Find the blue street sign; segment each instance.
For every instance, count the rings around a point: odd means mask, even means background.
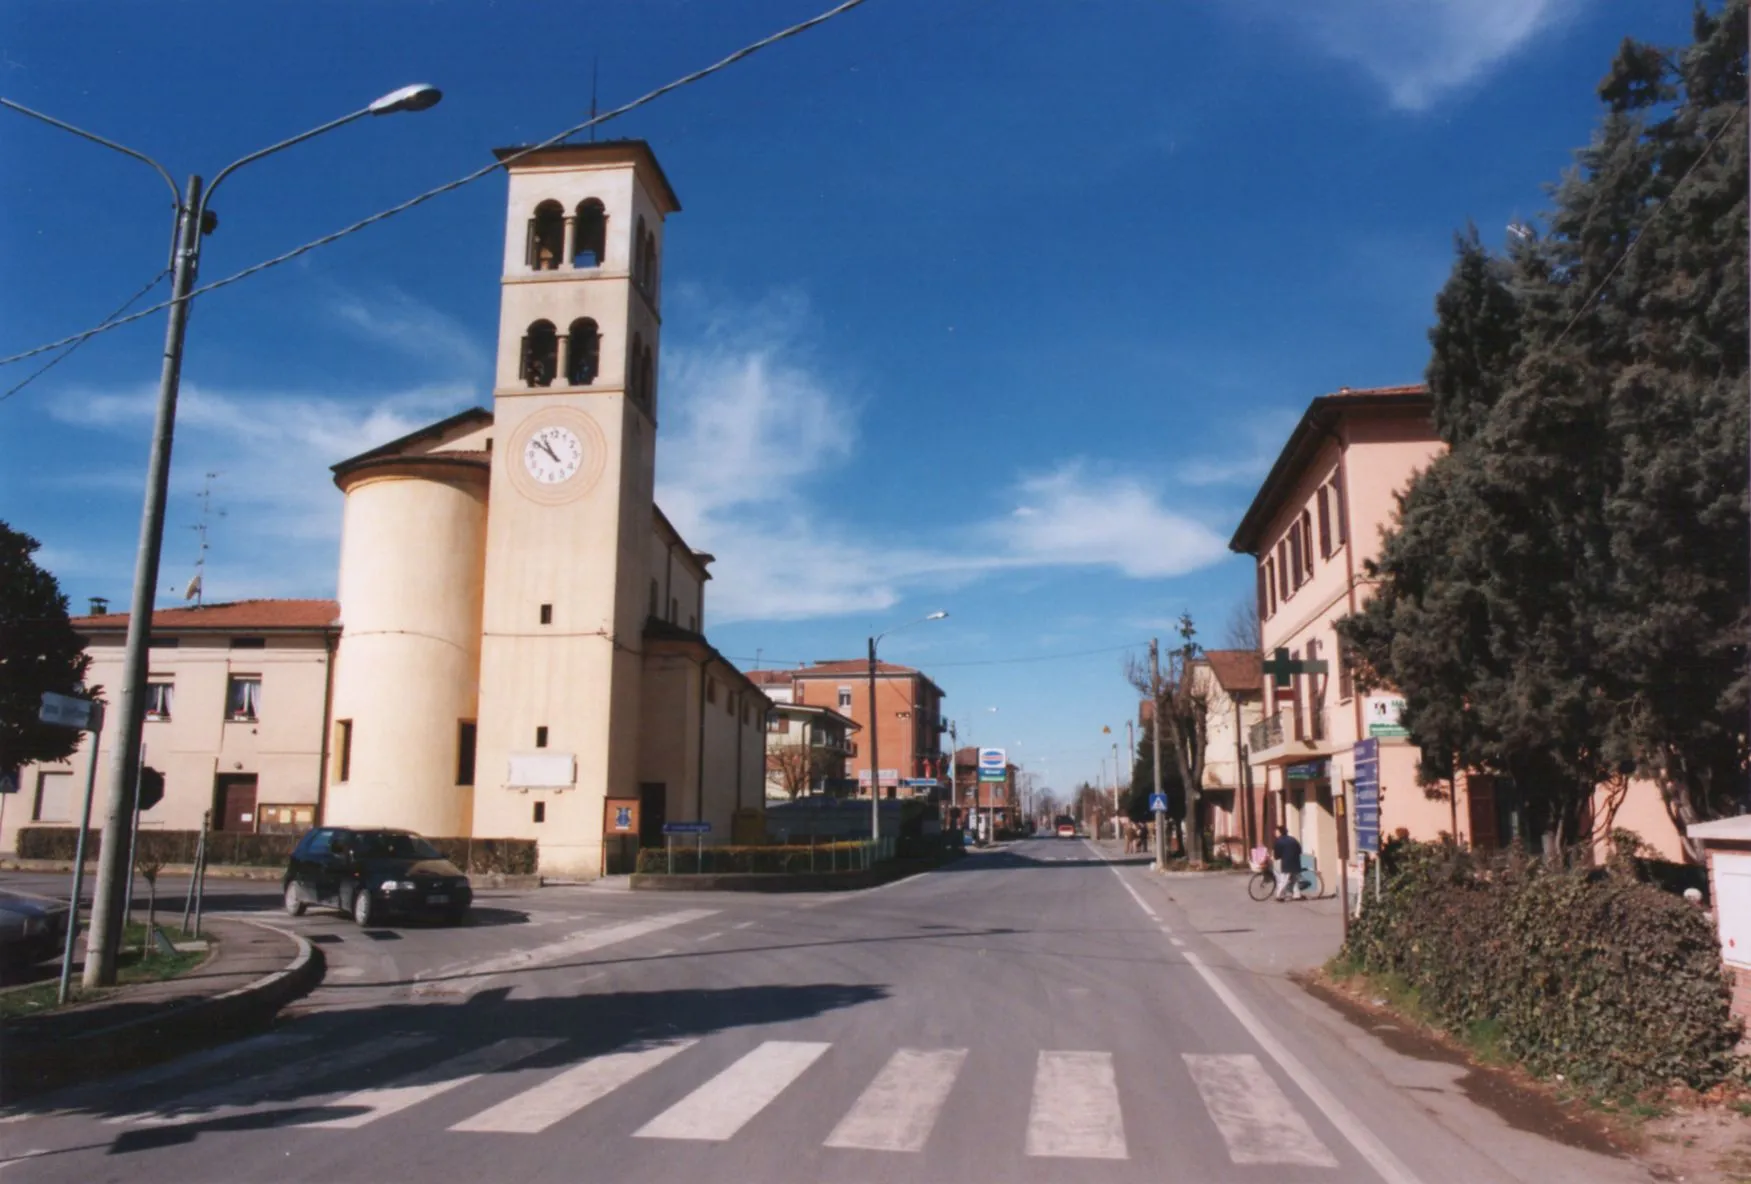
[[[674,835],[703,834],[710,833],[712,828],[709,822],[701,821],[697,822],[673,822],[664,824],[662,832],[666,835]]]
[[[1379,745],[1377,738],[1356,742],[1353,748],[1355,768],[1354,783],[1354,821],[1358,851],[1376,855],[1380,848]]]
[[[1149,810],[1153,813],[1165,813],[1169,810],[1167,794],[1157,792],[1151,794],[1149,798]]]
[[[900,782],[903,787],[914,788],[937,788],[939,783],[935,778],[914,778],[912,779],[904,779]]]

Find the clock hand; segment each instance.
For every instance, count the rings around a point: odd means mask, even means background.
[[[560,459],[550,445],[545,439],[538,438],[535,442],[542,449],[557,463],[560,463]]]

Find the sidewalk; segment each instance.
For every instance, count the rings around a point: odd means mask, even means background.
[[[239,920],[208,918],[202,927],[219,945],[208,961],[181,978],[122,986],[103,998],[38,1015],[0,1021],[0,1039],[7,1051],[0,1069],[0,1100],[8,1101],[96,1075],[155,1062],[265,1026],[285,1003],[309,991],[322,978],[321,953],[300,937]]]
[[[1228,872],[1167,872],[1155,876],[1175,905],[1182,909],[1195,932],[1211,941],[1239,966],[1258,974],[1280,977],[1322,966],[1339,951],[1344,936],[1340,902],[1335,895],[1300,902],[1252,901],[1247,891],[1248,870]],[[1122,841],[1101,839],[1095,843],[1110,859],[1134,861],[1140,857],[1124,855]]]

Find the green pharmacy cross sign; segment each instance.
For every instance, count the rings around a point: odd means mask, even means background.
[[[1261,664],[1262,672],[1273,677],[1274,684],[1279,690],[1291,686],[1293,676],[1297,674],[1328,674],[1329,664],[1324,659],[1299,660],[1291,659],[1288,648],[1277,648],[1272,657]]]

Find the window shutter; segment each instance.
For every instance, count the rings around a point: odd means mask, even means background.
[[[1320,552],[1321,558],[1329,558],[1333,551],[1331,528],[1329,489],[1328,485],[1322,485],[1318,491],[1317,502],[1318,510]]]
[[[1261,620],[1267,618],[1270,614],[1267,589],[1268,573],[1266,563],[1260,562],[1257,567],[1256,574],[1256,584],[1257,610]]]

